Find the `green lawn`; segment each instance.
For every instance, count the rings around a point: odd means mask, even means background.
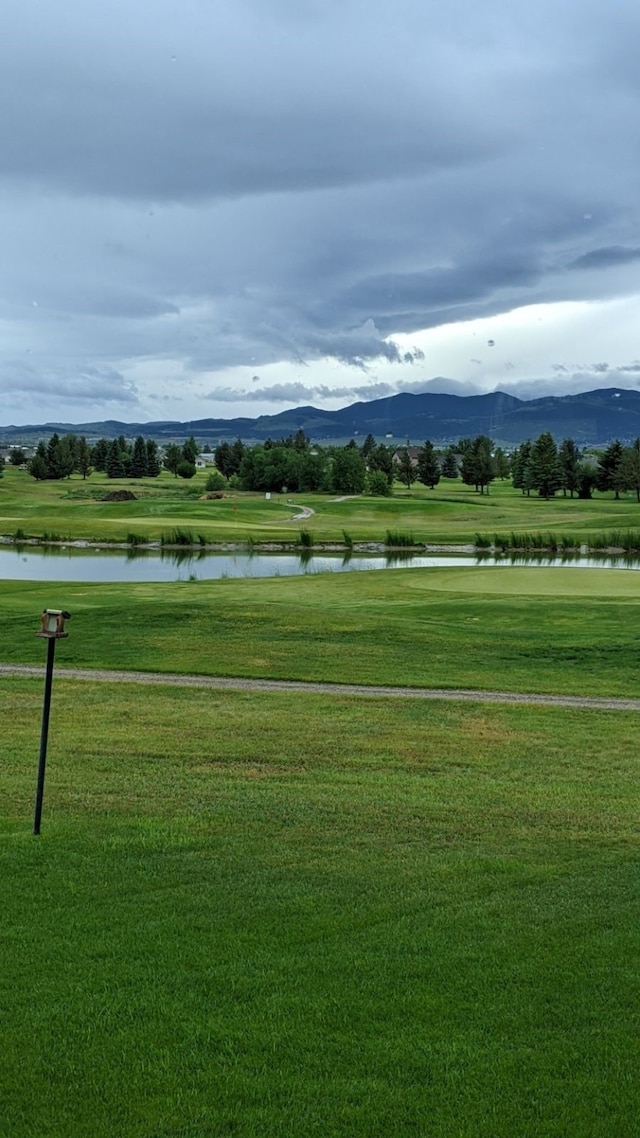
[[[111,480],[96,472],[85,482],[77,475],[62,482],[35,482],[27,472],[8,467],[0,483],[0,535],[118,541],[126,541],[128,537],[157,542],[177,528],[189,531],[195,542],[297,541],[302,524],[316,542],[344,542],[345,530],[354,541],[384,541],[388,531],[411,535],[419,543],[473,542],[478,533],[492,540],[496,534],[550,532],[583,540],[613,530],[640,530],[640,507],[634,495],[625,494],[616,502],[611,494],[598,495],[589,501],[558,497],[548,502],[535,496],[526,498],[507,481],[493,483],[489,495],[480,495],[460,482],[442,481],[433,492],[418,484],[409,491],[397,484],[393,499],[362,498],[339,501],[328,495],[296,494],[292,501],[310,506],[316,514],[304,523],[292,521],[295,512],[286,496],[274,494],[268,503],[263,495],[230,492],[221,500],[204,500],[206,472],[200,472],[187,483],[165,472],[156,480]],[[107,492],[125,487],[137,494],[137,501],[110,503],[97,500]]]
[[[42,607],[70,609],[69,638],[58,644],[42,834],[31,836],[43,680],[0,678],[0,879],[3,883],[0,949],[0,1135],[4,1138],[168,1138],[413,1135],[432,1138],[599,1138],[636,1133],[640,1108],[639,752],[637,715],[628,713],[281,693],[247,693],[69,680],[63,670],[69,665],[245,676],[606,695],[638,695],[640,575],[633,571],[480,567],[157,585],[93,585],[4,582],[0,593],[1,661],[44,664],[44,644],[35,636]]]
[[[58,647],[59,666],[112,667],[269,678],[340,681],[422,687],[457,687],[618,696],[640,694],[640,573],[628,570],[476,568],[394,570],[289,578],[201,581],[130,585],[57,584],[5,582],[0,597],[1,642],[0,660],[40,664],[44,657],[42,642],[35,636],[42,607],[67,608],[72,614],[68,638]]]
[[[69,682],[56,676],[42,836],[30,836],[42,690],[38,680],[5,679],[0,686],[2,737],[0,853],[3,891],[0,973],[0,1133],[14,1138],[268,1136],[463,1136],[469,1138],[632,1135],[640,1115],[640,977],[637,717],[631,714],[273,694],[258,695]]]

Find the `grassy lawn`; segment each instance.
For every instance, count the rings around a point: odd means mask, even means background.
[[[69,681],[64,665],[385,684],[638,696],[640,575],[632,571],[477,567],[250,580],[105,585],[2,582],[0,660],[44,665],[44,645],[35,635],[42,607],[68,607],[70,637],[58,646],[42,836],[31,836],[43,681],[1,678],[0,851],[3,909],[0,949],[0,1135],[12,1138],[179,1138],[427,1135],[432,1138],[604,1137],[635,1134],[640,1110],[640,975],[637,715],[626,713],[271,693],[244,693]],[[158,494],[130,506],[181,510],[216,504]],[[312,523],[329,529],[323,512],[356,506],[323,501]],[[242,502],[261,526],[268,505],[256,498]],[[392,510],[424,510],[424,499],[394,500]],[[76,519],[82,498],[61,506]]]
[[[206,472],[200,472],[187,483],[165,472],[156,480],[111,480],[95,472],[86,482],[76,475],[62,482],[35,482],[27,472],[8,467],[0,483],[0,534],[125,542],[130,535],[140,540],[158,541],[176,528],[190,531],[195,541],[297,541],[302,523],[316,542],[343,542],[345,530],[354,541],[384,541],[388,531],[410,534],[419,543],[473,542],[478,533],[493,540],[495,534],[550,532],[584,539],[614,530],[640,529],[640,506],[633,495],[623,495],[617,503],[610,494],[597,495],[591,502],[559,497],[548,502],[535,496],[526,498],[508,482],[495,482],[488,497],[459,482],[442,481],[433,492],[417,484],[409,491],[397,485],[393,499],[359,498],[339,501],[322,494],[295,495],[294,502],[309,505],[316,513],[305,523],[291,521],[295,512],[285,495],[274,495],[268,503],[262,494],[231,492],[221,500],[204,500]],[[137,495],[137,501],[110,503],[96,500],[107,491],[128,488]]]
[[[68,682],[58,674],[55,684],[42,837],[30,836],[42,685],[36,680],[8,679],[0,687],[2,738],[0,850],[3,896],[0,978],[0,1133],[12,1137],[199,1138],[210,1135],[312,1136],[601,1136],[635,1134],[640,1113],[640,977],[637,716],[621,713],[236,693]]]
[[[44,657],[42,642],[35,636],[42,607],[67,608],[72,614],[68,638],[58,648],[59,668],[68,665],[269,678],[340,681],[422,687],[457,687],[612,696],[639,695],[640,617],[640,573],[628,570],[603,570],[469,567],[448,569],[418,569],[257,580],[184,581],[165,584],[45,584],[41,582],[4,582],[0,599],[2,630],[0,661],[41,664]]]

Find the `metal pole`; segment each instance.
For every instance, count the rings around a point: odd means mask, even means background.
[[[56,637],[52,635],[48,640],[48,645],[43,710],[38,773],[33,830],[34,835],[40,835],[42,807],[44,788],[48,733],[53,674]]]

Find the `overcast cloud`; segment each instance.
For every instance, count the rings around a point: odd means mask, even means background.
[[[637,0],[484,0],[393,0],[82,0],[5,0],[0,10],[0,423],[251,416],[303,402],[331,408],[400,391],[447,390],[462,394],[499,389],[527,398],[607,386],[640,387],[638,312],[640,296],[639,7]]]

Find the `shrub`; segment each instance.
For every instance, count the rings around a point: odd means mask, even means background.
[[[196,468],[195,464],[183,459],[178,465],[176,472],[178,476],[184,479],[190,479],[194,477],[196,473]]]
[[[205,485],[205,490],[209,492],[212,491],[220,491],[225,489],[227,485],[227,481],[221,473],[217,470],[213,470],[208,474]]]
[[[368,476],[367,481],[367,491],[370,496],[392,496],[392,489],[385,473],[379,469],[371,472]]]

